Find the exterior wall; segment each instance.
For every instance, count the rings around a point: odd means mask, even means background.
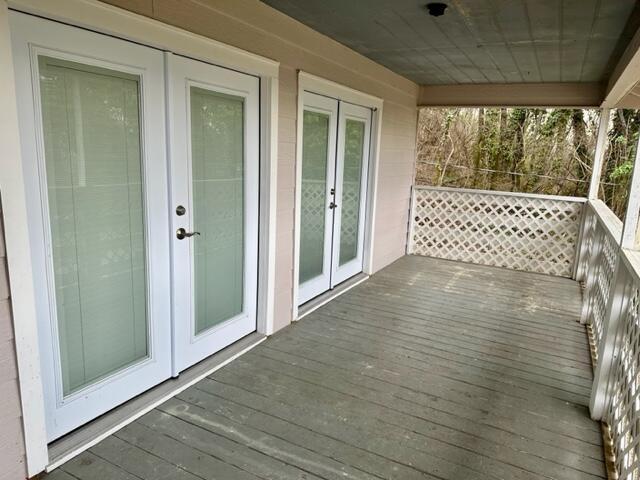
[[[20,398],[18,384],[17,370],[9,286],[2,219],[2,211],[0,206],[0,399],[0,423],[2,431],[0,438],[0,480],[11,480],[25,478],[26,474],[25,461],[25,452],[22,423]]]
[[[297,89],[297,70],[301,70],[384,99],[380,153],[376,223],[374,235],[374,269],[378,270],[403,255],[405,250],[410,192],[414,168],[418,86],[357,53],[256,0],[106,0],[106,2],[280,62],[279,109],[277,240],[275,318],[276,331],[292,321],[292,312],[295,181],[295,156]]]
[[[288,325],[292,319],[296,127],[298,69],[329,79],[347,86],[384,99],[380,153],[376,224],[374,235],[374,269],[378,270],[403,255],[405,249],[409,202],[415,158],[416,109],[418,86],[256,0],[221,1],[171,0],[109,0],[107,2],[275,60],[280,61],[278,157],[275,330]],[[26,474],[24,441],[6,257],[0,211],[0,389],[2,400],[0,404],[0,480],[25,478]],[[0,0],[0,7],[5,8],[4,0]]]

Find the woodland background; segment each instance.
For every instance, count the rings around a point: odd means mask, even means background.
[[[572,196],[585,196],[588,191],[600,112],[590,109],[478,108],[421,108],[419,114],[416,184]],[[640,110],[612,110],[599,196],[621,219],[624,214],[628,182],[630,178],[640,127]]]

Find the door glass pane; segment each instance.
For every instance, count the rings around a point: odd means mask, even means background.
[[[301,197],[299,283],[302,283],[323,273],[324,250],[327,158],[330,116],[325,114],[308,111],[304,111],[303,122],[303,147]]]
[[[193,226],[201,235],[192,238],[194,252],[195,332],[199,333],[243,312],[244,258],[244,99],[195,87],[190,87],[191,123]]]
[[[356,258],[358,253],[358,242],[361,193],[361,185],[363,165],[363,157],[365,130],[365,122],[347,119],[345,123],[345,135],[342,195],[341,202],[342,202],[339,255],[339,262],[340,266]]]
[[[145,245],[140,134],[139,78],[128,74],[40,56],[39,63],[47,186],[50,219],[52,256],[63,387],[65,395],[139,360],[148,355],[145,262]]]

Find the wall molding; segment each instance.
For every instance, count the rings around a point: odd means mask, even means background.
[[[603,101],[605,90],[605,85],[598,83],[514,83],[510,84],[471,84],[449,85],[424,85],[420,86],[418,106],[443,107],[586,107],[599,107]]]

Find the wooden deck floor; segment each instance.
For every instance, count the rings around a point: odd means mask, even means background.
[[[587,406],[592,374],[585,331],[577,322],[581,296],[575,281],[417,257],[404,257],[367,281],[256,347],[245,355],[54,471],[47,480],[71,479],[345,479],[588,479],[605,477],[600,426],[589,419]]]

